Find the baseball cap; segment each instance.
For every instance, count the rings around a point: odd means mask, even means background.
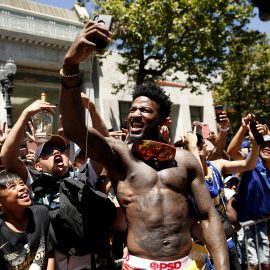
[[[230,181],[240,182],[240,178],[236,175],[229,175],[231,176],[227,176],[224,180],[224,183],[226,183]]]
[[[250,148],[250,141],[248,140],[244,140],[242,143],[241,148]]]
[[[53,145],[62,146],[66,147],[66,143],[63,137],[59,135],[52,135],[50,139],[51,140],[49,140],[44,143],[43,143],[37,147],[35,154],[35,160],[36,162],[42,153],[42,149],[43,150],[45,146]]]

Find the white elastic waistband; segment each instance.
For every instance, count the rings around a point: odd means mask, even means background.
[[[128,255],[126,260],[124,261],[130,266],[136,268],[150,270],[163,270],[168,269],[172,270],[181,269],[190,266],[193,261],[192,262],[191,256],[187,256],[183,258],[177,260],[171,261],[159,261],[146,259],[138,257],[132,255]]]

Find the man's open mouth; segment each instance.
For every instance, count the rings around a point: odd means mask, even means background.
[[[132,122],[131,125],[131,133],[136,134],[141,133],[141,131],[144,126],[144,124],[140,122]]]

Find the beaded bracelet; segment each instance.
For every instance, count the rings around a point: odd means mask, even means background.
[[[229,131],[229,127],[225,128],[223,128],[219,127],[219,130],[223,132],[228,132]]]
[[[77,73],[69,75],[64,74],[63,69],[64,68],[61,68],[59,74],[60,72],[60,77],[69,78],[80,77],[80,73]]]

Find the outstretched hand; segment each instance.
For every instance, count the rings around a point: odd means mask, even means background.
[[[28,124],[30,132],[26,131],[26,140],[33,141],[35,141],[34,132],[34,128],[31,121],[28,121]]]
[[[248,125],[249,125],[251,121],[255,120],[256,116],[254,114],[250,113],[248,114],[242,118],[242,126],[244,127],[248,127]]]
[[[10,130],[11,129],[8,129],[6,121],[5,123],[4,121],[1,128],[0,126],[0,144],[3,144],[5,141],[8,134]]]
[[[219,115],[219,119],[220,123],[219,121],[220,128],[225,129],[227,129],[229,127],[229,123],[230,123],[229,119],[227,115],[227,112],[223,110]]]
[[[31,104],[26,108],[24,110],[25,113],[27,113],[27,115],[32,116],[39,112],[40,111],[44,109],[45,110],[51,113],[54,113],[54,110],[56,106],[44,101],[40,100],[37,100]]]
[[[198,139],[196,134],[197,130],[197,126],[195,124],[192,129],[192,133],[191,131],[189,132],[185,132],[184,137],[184,143],[189,146],[187,147],[189,148],[193,147],[196,148],[197,146]]]
[[[120,139],[120,138],[124,137],[124,139],[125,141],[128,135],[128,130],[123,128],[121,130],[113,131],[109,132],[109,135],[114,138],[116,139]]]
[[[34,166],[36,162],[35,159],[35,151],[31,149],[29,149],[27,154],[26,157],[26,161],[28,165],[30,165]]]

